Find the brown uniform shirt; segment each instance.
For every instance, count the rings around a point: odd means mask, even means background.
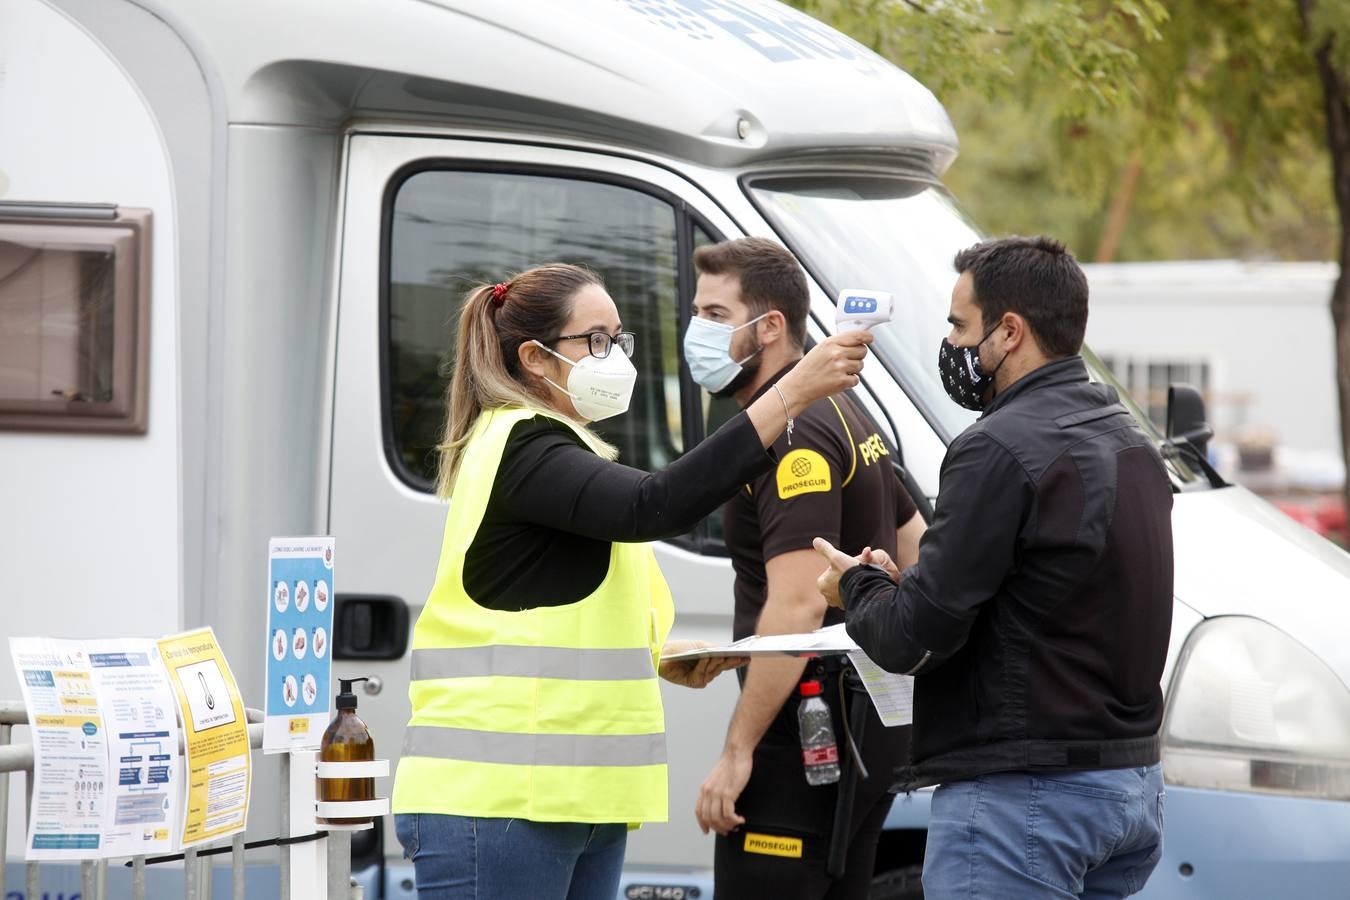
[[[743,487],[723,506],[725,539],[735,573],[735,640],[754,634],[766,597],[766,561],[786,552],[812,548],[813,538],[821,536],[846,553],[856,554],[869,545],[896,556],[896,529],[913,517],[917,508],[895,474],[893,457],[873,426],[848,396],[842,394],[816,402],[796,417],[790,446],[784,434],[772,446],[779,463],[776,468]],[[843,622],[843,612],[832,607],[826,612],[825,626]],[[792,367],[780,371],[759,393],[765,392]]]
[[[845,394],[816,402],[796,418],[790,446],[782,436],[772,448],[780,463],[772,470],[741,488],[724,506],[725,539],[735,570],[735,638],[753,635],[766,599],[766,561],[782,553],[811,548],[814,537],[821,536],[851,555],[870,545],[896,556],[896,528],[912,519],[917,509],[895,473],[893,456],[867,418]],[[801,749],[796,718],[799,698],[795,690],[782,705],[756,749],[753,775],[737,802],[738,811],[759,827],[789,829],[786,833],[827,834],[834,816],[835,790],[807,786],[802,773]],[[862,815],[887,799],[896,768],[908,759],[909,727],[885,728],[866,698],[859,695],[849,701],[866,703],[868,716],[860,751],[871,776],[859,784],[854,813]],[[824,680],[823,698],[832,711],[841,756],[846,752],[836,677],[824,660],[816,659],[808,662],[803,678]],[[829,607],[823,624],[843,622],[842,611]]]

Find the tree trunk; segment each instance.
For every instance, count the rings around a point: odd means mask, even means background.
[[[1331,37],[1326,37],[1316,48],[1316,63],[1323,90],[1327,144],[1332,163],[1333,195],[1337,207],[1340,226],[1338,238],[1340,271],[1330,302],[1334,330],[1337,387],[1342,454],[1346,464],[1346,482],[1343,492],[1346,508],[1350,512],[1350,91],[1345,74],[1338,71],[1331,54]],[[1299,0],[1299,10],[1307,32],[1315,0]],[[1343,28],[1338,37],[1342,40],[1350,40],[1350,29]]]
[[[1136,194],[1143,164],[1142,154],[1136,151],[1122,171],[1103,230],[1094,259],[1097,263],[1106,263],[1113,262],[1124,234],[1132,202]]]

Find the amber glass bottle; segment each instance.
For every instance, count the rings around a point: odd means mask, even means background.
[[[354,683],[368,680],[365,678],[339,679],[341,688],[336,700],[337,714],[323,735],[320,750],[320,760],[326,762],[361,762],[374,760],[375,746],[366,724],[356,713],[357,699],[351,688]],[[321,801],[355,801],[375,799],[374,778],[318,779],[318,796]],[[372,817],[338,818],[320,818],[318,824],[345,825],[356,825],[372,823]]]

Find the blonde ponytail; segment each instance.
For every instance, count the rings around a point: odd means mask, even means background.
[[[438,446],[439,460],[436,493],[441,499],[450,497],[471,432],[484,411],[506,408],[524,408],[545,416],[567,420],[578,429],[589,448],[606,459],[615,459],[618,450],[590,430],[584,422],[549,407],[542,387],[531,383],[519,364],[518,347],[532,338],[548,344],[557,337],[571,314],[572,299],[578,290],[589,284],[601,285],[599,277],[585,268],[564,264],[551,264],[530,269],[499,285],[480,285],[466,294],[460,314],[454,367],[447,393],[447,416],[443,439]]]

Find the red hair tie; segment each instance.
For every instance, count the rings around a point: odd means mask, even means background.
[[[510,287],[510,282],[501,282],[494,285],[492,289],[492,302],[495,307],[499,307],[504,303],[506,295]]]

